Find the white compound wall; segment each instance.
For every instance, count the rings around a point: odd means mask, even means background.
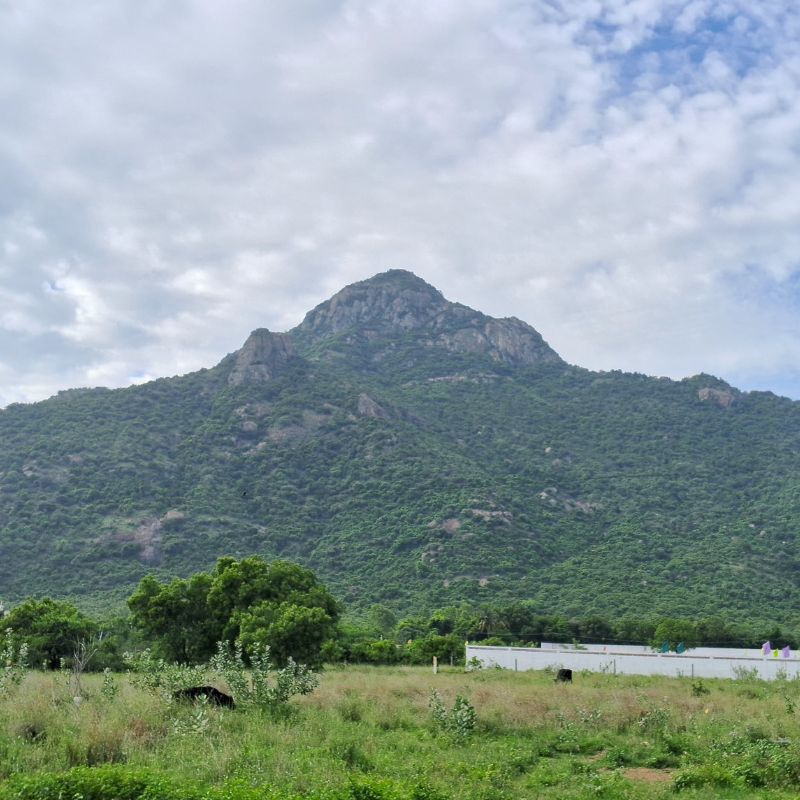
[[[607,653],[610,649],[616,653],[629,654],[653,654],[653,648],[646,645],[630,645],[593,643],[581,644],[541,642],[540,649],[567,651],[586,651]],[[689,651],[684,655],[718,657],[751,658],[764,659],[761,649],[697,647]],[[776,658],[772,652],[770,658]]]
[[[765,656],[758,650],[738,650],[727,648],[697,648],[682,654],[670,653],[656,653],[649,649],[635,646],[582,645],[579,650],[572,646],[543,643],[541,648],[503,647],[466,645],[467,665],[474,657],[485,667],[499,667],[518,671],[566,668],[578,671],[602,672],[630,675],[660,675],[680,677],[738,678],[742,670],[755,670],[760,677],[767,680],[783,677],[791,679],[800,677],[800,659],[794,656],[789,658]]]

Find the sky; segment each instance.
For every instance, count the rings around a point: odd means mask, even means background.
[[[67,5],[35,0],[0,0],[0,404],[37,401],[71,386],[121,386],[211,366],[241,345],[252,328],[286,330],[343,286],[390,268],[408,268],[453,299],[495,316],[517,316],[534,326],[565,360],[595,370],[619,369],[675,378],[710,372],[740,388],[800,397],[800,11],[787,0],[261,0],[89,0]]]

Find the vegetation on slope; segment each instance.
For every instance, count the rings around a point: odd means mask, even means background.
[[[796,533],[800,518],[800,405],[765,393],[739,393],[707,375],[680,382],[614,372],[597,374],[566,365],[519,321],[494,320],[447,302],[411,275],[391,273],[312,312],[306,322],[281,340],[281,361],[269,366],[269,333],[209,370],[126,389],[67,392],[41,404],[7,407],[0,416],[0,592],[8,602],[42,592],[72,598],[86,609],[119,607],[145,573],[166,580],[211,568],[219,555],[291,558],[311,567],[352,612],[379,601],[400,615],[466,601],[476,605],[531,599],[541,612],[570,616],[668,614],[685,617],[714,614],[795,625],[800,592]]]

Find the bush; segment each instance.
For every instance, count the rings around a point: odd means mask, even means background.
[[[171,702],[176,691],[204,683],[206,668],[202,666],[188,666],[175,663],[171,664],[160,658],[156,658],[148,648],[139,654],[124,654],[125,661],[131,670],[130,680],[134,686],[150,691],[158,695],[166,702]]]
[[[290,656],[285,667],[274,671],[270,656],[270,646],[251,652],[249,668],[245,663],[241,643],[237,641],[233,649],[228,643],[219,641],[217,645],[217,652],[207,665],[188,666],[177,664],[168,664],[163,659],[155,658],[149,650],[135,656],[126,654],[126,659],[134,671],[130,681],[135,685],[160,695],[165,702],[171,702],[177,691],[204,683],[210,672],[225,681],[236,703],[242,706],[252,706],[267,709],[274,712],[284,710],[292,696],[312,693],[319,683],[319,677],[304,665],[296,664]]]
[[[438,693],[434,689],[431,693],[429,703],[434,721],[438,729],[453,736],[456,740],[464,741],[473,733],[476,721],[476,711],[470,702],[460,695],[456,696],[451,712],[446,710]]]
[[[394,664],[401,660],[402,654],[398,649],[394,642],[386,640],[366,640],[353,644],[350,649],[350,661],[375,664]]]
[[[13,687],[19,686],[27,671],[28,646],[24,641],[15,647],[12,629],[8,628],[5,632],[5,639],[0,650],[0,697],[8,694]]]
[[[760,738],[734,733],[728,738],[713,745],[705,756],[708,762],[683,770],[675,779],[676,788],[689,788],[703,785],[795,789],[800,785],[800,750],[789,742]]]
[[[319,677],[304,665],[296,664],[290,656],[285,667],[273,671],[270,655],[270,648],[267,644],[259,651],[253,651],[250,655],[250,666],[249,671],[244,662],[241,643],[237,642],[233,650],[227,643],[219,642],[217,646],[217,652],[210,662],[210,668],[225,679],[237,703],[263,708],[275,712],[284,710],[292,696],[310,694],[319,684]]]
[[[200,800],[202,793],[185,785],[181,786],[161,775],[148,770],[113,767],[79,767],[62,774],[47,774],[31,776],[16,776],[0,787],[0,800],[91,800],[168,800]]]
[[[64,773],[14,777],[0,787],[0,800],[297,800],[294,796],[275,791],[269,787],[254,787],[240,781],[232,781],[220,787],[206,788],[172,779],[156,771],[116,766],[80,767]],[[324,800],[445,800],[440,794],[425,784],[403,785],[384,779],[371,779],[361,777],[352,779],[348,787],[323,793]]]
[[[731,771],[718,764],[711,763],[684,769],[674,777],[674,786],[677,791],[688,789],[699,788],[707,786],[720,787],[742,787],[742,782]]]

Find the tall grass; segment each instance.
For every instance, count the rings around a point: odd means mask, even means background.
[[[412,667],[351,667],[326,671],[316,692],[293,700],[290,714],[277,717],[259,709],[233,710],[164,701],[117,676],[120,689],[114,697],[102,692],[103,676],[89,676],[83,703],[76,705],[58,676],[34,672],[0,703],[0,779],[106,765],[151,770],[188,785],[221,786],[235,782],[293,795],[362,794],[364,800],[379,796],[381,781],[405,788],[408,797],[488,800],[492,798],[653,798],[670,796],[679,789],[685,797],[798,797],[800,787],[800,683],[709,680],[699,690],[690,680],[579,674],[572,685],[557,684],[545,673],[431,671]],[[468,699],[478,714],[474,731],[456,738],[438,727],[428,706],[433,689],[449,709],[459,695]]]

